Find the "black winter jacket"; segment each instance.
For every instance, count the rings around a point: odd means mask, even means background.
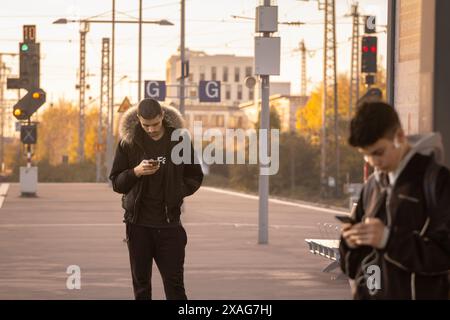
[[[437,195],[438,207],[428,213],[425,201],[423,178],[431,157],[419,154],[415,154],[398,177],[386,202],[386,209],[388,225],[390,232],[387,244],[384,249],[379,250],[366,246],[350,249],[342,238],[340,245],[340,261],[342,270],[352,279],[363,280],[356,284],[355,299],[447,299],[449,290],[448,273],[450,266],[450,171],[443,167],[439,172],[437,182]],[[363,221],[367,217],[377,217],[380,211],[381,188],[380,182],[372,175],[366,184],[357,205],[353,218],[359,222]],[[368,289],[367,283],[364,279],[364,274],[371,275],[373,271],[367,272],[368,265],[377,265],[381,270],[381,288],[371,295]],[[368,197],[363,196],[367,191]]]
[[[117,147],[110,177],[114,191],[123,194],[122,199],[122,206],[125,211],[124,216],[124,222],[136,223],[140,209],[143,187],[143,181],[142,177],[137,177],[134,173],[134,167],[140,164],[142,160],[150,158],[146,156],[142,141],[145,134],[139,123],[137,116],[137,112],[136,107],[127,111],[121,123],[121,134],[122,138]],[[164,186],[165,209],[166,221],[170,224],[179,222],[181,211],[181,207],[184,197],[191,195],[197,191],[202,183],[203,177],[201,166],[193,161],[195,157],[191,142],[189,141],[191,149],[191,159],[190,163],[174,164],[170,156],[167,159]],[[170,136],[175,129],[182,126],[182,121],[181,116],[176,109],[169,107],[163,107],[165,112],[164,125],[169,135]],[[178,141],[170,141],[170,145],[168,149],[169,155],[175,145],[177,145],[183,138]]]

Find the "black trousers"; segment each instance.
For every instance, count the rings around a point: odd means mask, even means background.
[[[152,265],[154,259],[162,277],[166,298],[169,300],[188,300],[185,293],[183,273],[184,275],[184,269],[185,247],[187,243],[187,237],[185,229],[180,225],[175,227],[165,228],[159,228],[147,227],[128,223],[126,227],[131,270],[135,300],[151,300],[152,294],[151,280],[152,272]]]

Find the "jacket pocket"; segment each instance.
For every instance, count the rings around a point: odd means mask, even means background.
[[[133,211],[133,190],[130,191],[130,192],[124,195],[123,194],[122,201],[122,208],[127,211]]]
[[[170,220],[171,221],[175,221],[180,219],[180,216],[182,212],[181,209],[181,204],[183,203],[182,199],[179,203],[179,204],[174,205],[169,204],[165,204],[165,206],[167,209],[167,215]]]
[[[123,195],[122,198],[122,207],[125,211],[125,215],[124,216],[125,220],[129,221],[133,221],[132,220],[135,214],[135,208],[137,196],[137,186],[135,186],[135,187],[128,192],[128,193]]]

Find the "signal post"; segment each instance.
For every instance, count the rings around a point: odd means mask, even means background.
[[[19,43],[20,74],[19,78],[7,78],[7,89],[24,89],[28,92],[13,106],[13,114],[15,118],[21,122],[21,135],[20,133],[21,142],[26,145],[27,167],[20,167],[20,175],[21,195],[25,197],[36,197],[38,173],[38,168],[32,165],[32,150],[31,146],[37,143],[37,123],[31,121],[31,116],[46,102],[46,94],[44,90],[40,88],[40,44],[36,42],[36,27],[33,25],[23,25],[23,42]]]

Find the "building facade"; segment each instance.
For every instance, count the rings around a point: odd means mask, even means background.
[[[189,65],[189,77],[185,82],[186,87],[185,98],[185,117],[188,128],[192,129],[194,121],[201,121],[203,128],[218,128],[224,131],[227,128],[244,128],[248,127],[248,121],[245,114],[238,105],[246,101],[253,101],[258,98],[259,85],[249,89],[245,84],[245,79],[253,75],[253,70],[254,58],[250,57],[230,55],[209,55],[201,51],[193,51],[187,50],[186,55]],[[170,57],[166,64],[166,73],[167,95],[166,102],[173,106],[178,107],[180,63],[180,58],[178,54]],[[198,85],[200,80],[213,80],[221,82],[221,102],[213,103],[200,102],[198,96]],[[271,93],[279,93],[290,94],[290,82],[274,83]]]
[[[296,130],[296,114],[298,109],[305,107],[310,97],[306,96],[286,95],[277,94],[270,96],[269,101],[270,108],[274,108],[277,112],[280,119],[280,128],[281,132],[291,132]],[[240,104],[239,108],[244,112],[248,120],[246,125],[249,127],[253,127],[257,123],[261,104],[261,99],[256,104],[255,101],[251,101]]]
[[[446,153],[450,153],[450,127],[447,123],[450,119],[450,110],[449,106],[450,96],[449,84],[450,80],[450,62],[448,58],[448,53],[450,49],[450,41],[448,41],[448,30],[450,30],[450,21],[447,16],[450,11],[450,0],[389,0],[389,12],[388,23],[389,27],[388,46],[388,98],[398,111],[405,131],[409,134],[427,133],[432,131],[441,132]],[[446,164],[450,166],[450,157],[446,156]]]

